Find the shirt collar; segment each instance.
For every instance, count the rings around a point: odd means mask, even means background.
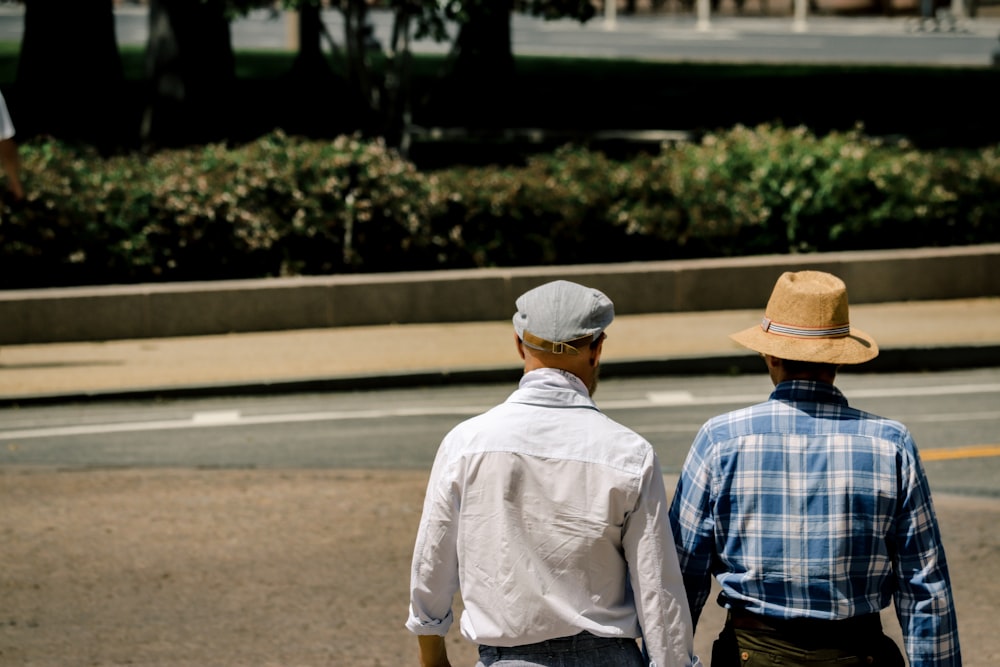
[[[832,384],[810,380],[790,380],[779,383],[771,394],[770,399],[785,402],[802,402],[829,403],[847,406],[848,402],[844,394]]]
[[[569,405],[597,409],[584,382],[577,376],[567,371],[551,368],[540,368],[525,373],[520,380],[519,387],[509,399],[515,402],[546,403],[550,402],[564,406]],[[550,396],[553,400],[547,401],[545,396]]]

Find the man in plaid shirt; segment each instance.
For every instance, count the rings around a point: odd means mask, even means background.
[[[694,623],[707,601],[713,575],[722,588],[718,603],[729,610],[725,627],[713,645],[712,667],[767,665],[795,666],[904,665],[900,650],[882,631],[879,612],[894,601],[910,667],[961,666],[960,644],[948,570],[928,483],[912,436],[904,425],[849,407],[845,396],[833,385],[839,365],[863,363],[879,354],[873,338],[850,325],[846,287],[838,277],[820,271],[785,272],[775,285],[761,324],[732,335],[733,340],[761,354],[776,388],[766,402],[715,417],[702,426],[686,459],[671,505],[670,518]]]

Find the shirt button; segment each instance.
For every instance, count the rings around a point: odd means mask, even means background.
[[[741,658],[743,661],[747,661],[750,657],[748,652],[744,651],[741,654]]]

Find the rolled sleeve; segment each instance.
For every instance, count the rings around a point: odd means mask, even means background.
[[[447,460],[447,446],[442,446],[432,469],[414,548],[411,571],[409,617],[406,623],[407,629],[418,635],[446,635],[453,621],[452,606],[454,597],[459,589],[457,534],[452,525],[458,520],[458,505],[453,489],[451,466]]]
[[[623,548],[629,565],[630,583],[636,598],[636,605],[644,642],[652,664],[678,666],[698,665],[693,646],[693,628],[676,551],[669,527],[665,488],[657,457],[652,453],[643,479],[636,507],[626,523],[623,539]]]

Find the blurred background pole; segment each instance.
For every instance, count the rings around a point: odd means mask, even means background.
[[[807,18],[808,0],[794,0],[794,8],[793,31],[796,32],[805,32],[807,29]],[[958,2],[962,2],[962,0],[954,0]]]
[[[604,4],[605,12],[604,25],[606,29],[614,29],[616,26],[616,20],[617,0],[605,0]]]
[[[710,0],[697,0],[697,20],[696,29],[700,31],[706,31],[710,29]]]
[[[299,34],[299,15],[297,11],[288,10],[284,12],[284,16],[286,32],[286,45],[289,51],[295,52],[299,51],[300,45]]]

